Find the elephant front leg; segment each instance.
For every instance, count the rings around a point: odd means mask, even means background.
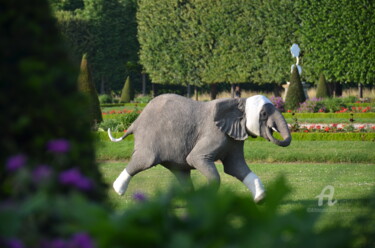
[[[263,201],[265,199],[266,193],[263,185],[261,181],[257,175],[255,173],[251,172],[243,179],[245,180],[241,181],[246,185],[248,189],[252,192],[254,201],[255,203],[259,203]]]
[[[257,175],[250,170],[246,163],[243,154],[240,149],[239,152],[234,151],[227,157],[222,161],[224,165],[224,172],[236,178],[245,184],[247,188],[251,191],[255,203],[259,203],[265,199],[266,193],[263,185],[261,181]]]
[[[116,192],[120,195],[123,195],[126,191],[128,187],[129,183],[131,179],[131,177],[129,173],[128,173],[126,169],[124,169],[118,177],[113,184],[113,187]]]

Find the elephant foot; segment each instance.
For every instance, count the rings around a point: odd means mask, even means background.
[[[127,173],[126,168],[118,177],[113,184],[113,187],[117,194],[121,195],[120,196],[124,195],[124,194],[126,191],[131,178],[131,176]]]
[[[259,178],[255,173],[251,172],[244,178],[243,182],[248,188],[251,191],[254,198],[253,198],[255,203],[260,204],[265,199],[266,193],[262,184]]]
[[[265,201],[266,197],[266,193],[264,192],[262,192],[262,193],[258,195],[258,196],[254,198],[254,202],[259,205],[263,204]]]

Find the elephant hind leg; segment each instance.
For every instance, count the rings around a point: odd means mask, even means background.
[[[175,176],[183,188],[187,190],[194,190],[194,187],[193,183],[191,179],[191,170],[170,170]]]
[[[148,152],[150,153],[145,152],[141,154],[140,153],[135,151],[132,156],[131,160],[125,169],[122,171],[113,184],[113,187],[116,192],[120,195],[126,194],[125,193],[131,179],[131,178],[141,171],[146,170],[158,164],[158,162],[155,158],[152,153]]]
[[[218,189],[220,184],[220,176],[214,163],[214,162],[207,158],[203,155],[197,155],[193,153],[191,153],[187,158],[187,160],[188,164],[194,168],[195,168],[204,175],[207,179],[209,183],[213,185]]]

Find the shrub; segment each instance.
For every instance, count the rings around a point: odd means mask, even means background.
[[[343,108],[347,108],[347,104],[346,104],[344,99],[342,98],[331,98],[327,99],[324,99],[322,102],[322,103],[328,112],[330,112],[334,113],[341,110]]]
[[[280,112],[284,112],[285,110],[284,106],[285,104],[282,98],[283,97],[276,97],[272,96],[270,99],[270,100],[274,105]]]
[[[139,111],[132,111],[125,114],[119,114],[112,118],[105,119],[98,127],[106,131],[109,127],[112,131],[119,132],[123,132],[123,131],[128,129],[133,122],[137,119],[139,115]]]
[[[306,99],[301,81],[300,76],[298,72],[297,66],[294,66],[292,72],[290,80],[290,85],[289,85],[285,101],[285,108],[288,110],[295,110],[299,107],[300,103],[303,103]]]
[[[121,96],[120,98],[120,102],[124,103],[128,103],[134,100],[134,90],[131,82],[129,76],[126,79],[124,86],[122,90]]]
[[[300,104],[300,106],[297,110],[297,112],[302,113],[310,113],[321,112],[325,112],[326,110],[321,98],[311,98]]]
[[[134,102],[139,103],[148,103],[153,99],[152,96],[140,96],[136,98],[135,98]]]
[[[100,95],[99,98],[100,105],[105,104],[109,104],[113,103],[113,99],[111,95],[107,94],[102,94],[104,95]]]
[[[326,81],[324,74],[320,74],[320,77],[317,86],[316,97],[319,98],[326,98],[330,97]]]
[[[85,53],[82,58],[81,65],[80,69],[81,67],[80,73],[78,79],[78,89],[85,94],[88,99],[89,103],[88,113],[90,114],[91,124],[92,127],[99,123],[103,121],[101,112],[100,105],[97,92],[93,83],[91,75],[88,67],[87,56]]]

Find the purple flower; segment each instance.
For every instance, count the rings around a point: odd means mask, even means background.
[[[50,167],[47,165],[39,165],[32,173],[34,181],[38,182],[42,180],[46,179],[50,176],[52,172]]]
[[[65,241],[60,239],[55,239],[57,240],[54,240],[49,243],[44,247],[48,248],[67,248],[67,245]]]
[[[47,150],[54,153],[67,153],[70,149],[70,142],[64,139],[55,139],[57,140],[52,140],[47,143]]]
[[[77,233],[77,234],[73,236],[72,241],[71,240],[72,247],[83,248],[95,248],[94,243],[90,236],[86,233]]]
[[[78,169],[74,168],[73,168],[71,169],[70,169],[61,173],[59,177],[59,180],[61,184],[67,185],[71,185],[81,190],[89,190],[92,188],[92,184],[90,180],[81,174],[81,173]]]
[[[139,192],[135,192],[133,195],[133,199],[139,202],[143,202],[147,200],[147,198],[143,193]]]
[[[15,171],[24,166],[26,162],[27,159],[25,155],[19,154],[14,156],[8,158],[8,159],[6,163],[6,169],[10,171]]]
[[[9,239],[11,240],[7,240],[5,243],[5,247],[8,248],[22,248],[24,247],[23,243],[19,240],[15,239]]]

